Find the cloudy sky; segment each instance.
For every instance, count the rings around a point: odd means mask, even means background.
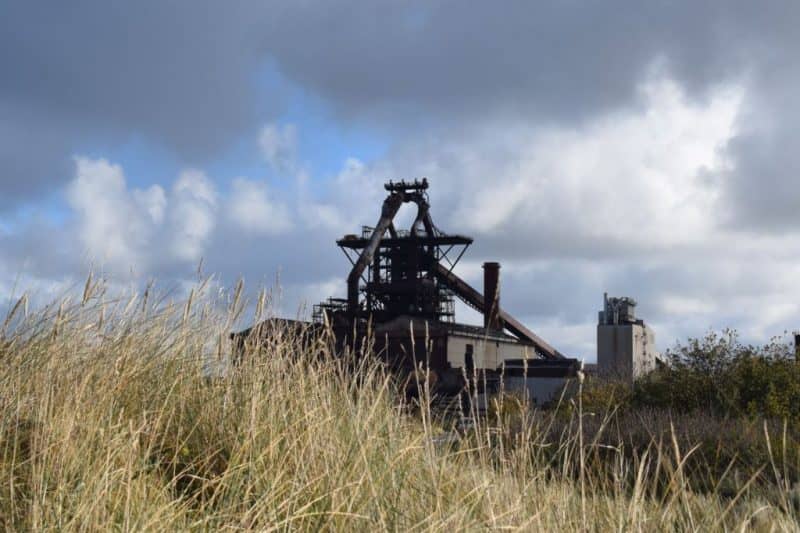
[[[711,328],[736,327],[748,341],[760,342],[800,326],[800,2],[589,1],[466,3],[453,0],[399,1],[93,1],[49,2],[2,0],[0,4],[0,301],[5,303],[23,287],[45,298],[76,284],[92,265],[112,281],[136,284],[155,278],[165,286],[181,286],[195,278],[198,264],[228,285],[242,275],[251,289],[280,280],[282,313],[290,314],[329,295],[344,296],[348,263],[332,241],[378,219],[384,180],[428,176],[434,220],[442,230],[472,235],[476,240],[458,271],[480,287],[480,264],[487,259],[503,263],[503,305],[565,353],[594,360],[595,321],[605,292],[636,297],[662,348]]]

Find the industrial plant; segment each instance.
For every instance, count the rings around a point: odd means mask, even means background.
[[[478,291],[453,271],[473,241],[472,237],[444,232],[434,224],[430,211],[427,178],[422,180],[389,182],[384,186],[387,192],[376,225],[362,227],[359,234],[348,234],[336,241],[352,265],[346,280],[346,298],[331,298],[313,307],[311,323],[274,319],[233,335],[240,345],[263,334],[265,326],[277,323],[314,332],[331,331],[338,352],[379,358],[400,375],[410,376],[422,368],[436,394],[453,397],[471,386],[481,393],[495,392],[499,386],[525,394],[533,403],[546,403],[555,399],[570,379],[583,370],[583,363],[562,353],[505,310],[501,304],[501,264],[490,261],[483,263],[483,288]],[[631,380],[653,368],[656,356],[653,331],[635,316],[635,302],[629,298],[606,298],[597,331],[598,363],[585,370],[618,379]],[[483,326],[459,323],[455,315],[455,299],[483,314]],[[408,229],[396,228],[394,220],[403,204],[416,204],[416,216]]]

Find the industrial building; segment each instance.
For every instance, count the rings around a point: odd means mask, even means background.
[[[636,317],[635,309],[637,304],[631,297],[609,297],[605,293],[603,310],[599,312],[597,331],[597,373],[603,377],[630,382],[653,370],[659,357],[655,344],[655,336],[651,328],[642,320]]]
[[[347,298],[331,298],[313,308],[312,329],[327,329],[333,332],[337,351],[379,358],[400,375],[411,375],[421,367],[426,370],[438,395],[456,395],[471,387],[487,393],[504,383],[521,391],[540,403],[548,402],[579,369],[579,361],[565,356],[503,309],[500,298],[500,265],[495,262],[483,263],[483,291],[478,291],[454,273],[454,268],[473,241],[469,236],[445,233],[435,226],[430,213],[427,179],[385,183],[387,194],[375,227],[364,226],[359,234],[348,234],[336,242],[353,266],[347,278]],[[458,323],[455,318],[455,297],[484,315],[483,326]],[[395,228],[394,219],[402,205],[408,203],[417,204],[417,214],[408,230]],[[235,335],[241,344],[260,328],[255,327]]]

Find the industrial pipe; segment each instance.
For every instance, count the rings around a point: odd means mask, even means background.
[[[497,330],[501,329],[501,325],[499,317],[500,305],[500,297],[499,276],[500,264],[496,262],[487,262],[483,264],[484,276],[484,294],[483,303],[484,325],[487,329]]]

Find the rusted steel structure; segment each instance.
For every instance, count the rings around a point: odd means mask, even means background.
[[[567,358],[502,308],[500,300],[500,264],[495,262],[484,263],[484,291],[480,292],[454,273],[454,268],[474,240],[470,237],[442,232],[432,221],[428,194],[429,182],[422,180],[391,182],[385,184],[387,195],[382,205],[380,217],[374,227],[363,227],[361,233],[346,235],[336,242],[353,265],[347,279],[347,298],[332,298],[314,307],[313,322],[316,328],[326,327],[333,331],[339,349],[359,351],[369,344],[368,352],[381,358],[392,367],[408,374],[424,366],[439,392],[456,393],[463,389],[470,377],[479,377],[477,381],[492,386],[508,368],[510,375],[518,376],[542,370],[545,377],[567,377],[576,373],[577,361]],[[454,302],[457,298],[484,315],[483,327],[456,323]],[[416,215],[409,229],[398,229],[393,222],[403,204],[416,204]]]
[[[428,369],[440,391],[458,391],[465,385],[465,376],[480,375],[481,381],[491,383],[508,368],[519,374],[519,368],[547,368],[547,376],[568,376],[576,370],[576,361],[567,358],[503,309],[500,302],[500,265],[495,262],[484,263],[484,291],[478,291],[454,273],[454,268],[473,241],[469,236],[441,232],[431,217],[428,193],[429,183],[425,178],[421,180],[392,182],[385,184],[387,195],[382,205],[380,217],[374,227],[363,227],[360,235],[347,235],[336,241],[353,265],[347,279],[347,298],[330,300],[315,307],[314,322],[330,324],[341,346],[362,347],[366,338],[372,339],[372,352],[387,361],[391,366],[409,371],[422,365]],[[455,321],[455,297],[485,315],[483,327],[460,324]],[[402,204],[416,204],[416,216],[408,229],[397,229],[394,220]]]

